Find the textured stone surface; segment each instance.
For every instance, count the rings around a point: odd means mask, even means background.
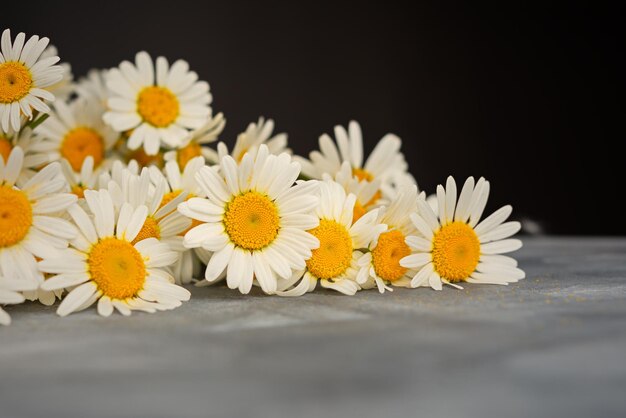
[[[383,295],[371,290],[350,298],[324,291],[293,300],[254,294],[245,298],[222,287],[193,289],[193,300],[175,311],[156,315],[139,314],[102,319],[92,310],[61,319],[53,315],[53,309],[31,304],[8,308],[15,324],[0,329],[0,416],[4,418],[25,417],[144,417],[148,418],[195,417],[462,417],[626,417],[626,239],[526,238],[524,248],[516,254],[528,279],[509,287],[467,286],[464,291],[399,290]]]

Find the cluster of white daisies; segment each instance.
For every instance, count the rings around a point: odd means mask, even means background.
[[[151,312],[176,308],[191,297],[185,284],[208,285],[224,281],[228,288],[247,294],[254,285],[269,295],[298,296],[314,291],[317,285],[351,296],[363,289],[377,288],[381,293],[397,287],[441,289],[445,284],[459,289],[462,282],[505,284],[525,278],[514,259],[502,254],[520,249],[521,241],[509,238],[521,228],[519,222],[505,222],[513,210],[507,205],[481,221],[491,185],[484,179],[467,178],[460,190],[452,177],[430,197],[420,193],[401,152],[401,140],[391,133],[381,139],[367,159],[364,155],[361,129],[355,121],[319,137],[319,148],[307,158],[291,155],[286,134],[273,135],[273,121],[260,118],[237,137],[232,151],[222,142],[211,148],[226,124],[222,114],[212,115],[210,87],[182,59],[171,64],[161,56],[154,61],[145,51],[109,70],[92,70],[85,79],[73,80],[69,64],[61,63],[48,39],[19,33],[13,40],[8,29],[2,33],[0,60],[0,305],[36,300],[48,306],[60,300],[57,311],[61,317],[97,304],[98,314],[108,317],[115,309],[125,316],[136,310]],[[9,324],[10,316],[0,307],[0,323]]]

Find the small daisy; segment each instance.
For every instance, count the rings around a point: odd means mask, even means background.
[[[37,143],[33,140],[35,139],[31,128],[27,127],[11,134],[6,134],[0,133],[0,158],[6,163],[12,150],[16,147],[21,148],[24,154],[24,158],[21,171],[16,183],[23,184],[35,174],[37,170],[50,161],[49,156],[45,153],[41,152],[37,149]]]
[[[85,196],[91,215],[77,205],[70,207],[69,213],[80,230],[79,236],[72,242],[72,246],[53,257],[45,258],[38,264],[41,270],[54,275],[41,286],[45,290],[72,288],[58,307],[57,314],[63,316],[87,308],[97,301],[98,314],[109,317],[115,308],[123,315],[130,315],[132,310],[151,312],[174,309],[190,298],[190,293],[185,289],[173,284],[173,278],[163,269],[177,260],[177,253],[155,238],[149,238],[133,244],[147,217],[148,208],[141,205],[134,209],[126,202],[116,216],[111,196],[107,190],[94,191],[87,190]]]
[[[62,62],[58,64],[63,70],[61,81],[47,87],[47,90],[54,94],[56,100],[68,100],[74,91],[73,79],[73,75],[70,64],[66,62]],[[51,57],[59,56],[57,48],[53,45],[49,45],[42,53],[40,57],[41,60]]]
[[[63,212],[78,200],[75,195],[59,192],[67,186],[61,174],[60,164],[50,163],[19,188],[15,183],[22,169],[24,157],[22,149],[16,146],[11,152],[6,164],[0,158],[0,275],[9,278],[22,278],[37,282],[40,273],[37,269],[36,257],[43,258],[55,253],[57,249],[66,248],[69,240],[75,238],[76,230],[70,222],[60,218],[58,214]]]
[[[284,152],[291,153],[291,150],[287,148],[287,133],[280,133],[273,136],[274,122],[271,118],[266,121],[263,117],[260,117],[257,123],[250,123],[245,132],[239,134],[232,152],[230,154],[237,162],[241,161],[246,152],[250,152],[255,154],[261,144],[265,144],[268,148],[270,154],[278,155]],[[222,141],[218,145],[217,157],[220,161],[225,155],[229,155],[227,146]],[[209,155],[207,159],[212,162],[216,162],[215,155]]]
[[[41,59],[41,55],[49,42],[48,38],[40,38],[34,35],[25,42],[25,33],[19,33],[12,44],[10,30],[6,29],[2,34],[0,41],[0,126],[4,132],[8,132],[10,127],[17,132],[20,128],[20,117],[22,113],[32,120],[33,110],[45,113],[51,112],[44,100],[54,101],[55,97],[47,88],[62,80],[63,75],[63,67],[54,64],[59,61],[59,57],[55,56]]]
[[[350,121],[347,132],[343,126],[335,126],[336,145],[329,135],[323,134],[319,139],[320,151],[314,151],[310,153],[310,161],[300,157],[296,159],[302,163],[302,173],[309,178],[321,179],[324,173],[328,174],[333,177],[341,170],[342,163],[346,161],[350,164],[354,176],[360,181],[371,181],[378,179],[381,183],[381,193],[392,186],[392,181],[397,178],[398,173],[407,173],[408,165],[400,151],[401,139],[392,134],[385,135],[377,144],[367,160],[363,164],[363,143],[360,125],[354,121]]]
[[[92,156],[87,156],[84,160],[81,168],[79,172],[75,172],[69,162],[65,158],[60,161],[62,169],[62,172],[69,186],[71,192],[79,198],[84,198],[84,190],[94,190],[98,188],[98,181],[103,168],[94,169],[94,160]]]
[[[36,282],[23,280],[9,279],[0,276],[0,325],[10,325],[11,319],[7,312],[3,310],[1,305],[8,304],[21,304],[25,299],[24,295],[19,292],[26,291],[32,291],[36,289],[38,285]]]
[[[386,290],[392,290],[390,286],[409,287],[414,272],[400,265],[400,259],[411,254],[411,250],[405,242],[406,237],[417,235],[417,230],[406,214],[417,212],[417,202],[418,198],[416,186],[409,186],[401,191],[388,207],[380,209],[378,223],[388,225],[388,230],[380,235],[377,240],[373,242],[370,252],[366,253],[358,262],[360,268],[357,282],[363,287],[370,287],[368,281],[373,281],[372,285],[376,285],[381,294]]]
[[[106,75],[109,70],[101,69],[90,69],[86,77],[82,77],[75,85],[75,90],[78,96],[88,101],[93,101],[99,104],[103,109],[107,109],[107,103],[110,93],[106,85]]]
[[[149,54],[145,52],[138,52],[134,65],[127,61],[122,62],[118,68],[111,69],[107,74],[107,86],[112,94],[107,103],[110,110],[104,114],[104,120],[118,132],[132,130],[127,144],[129,149],[135,150],[142,146],[148,155],[158,154],[161,144],[173,148],[179,147],[188,135],[189,131],[203,126],[209,119],[211,112],[209,105],[212,100],[207,82],[199,81],[196,73],[188,70],[188,64],[182,60],[176,61],[170,68],[167,60],[163,57],[156,58],[156,68]]]
[[[68,105],[62,101],[57,101],[50,115],[37,129],[37,137],[42,140],[37,145],[37,149],[43,152],[47,152],[52,162],[64,157],[70,164],[73,170],[77,172],[81,170],[85,158],[89,156],[93,158],[94,168],[98,168],[106,159],[107,154],[114,144],[119,135],[102,121],[103,110],[98,103],[79,98]]]
[[[164,180],[167,187],[161,205],[161,207],[175,200],[180,203],[181,199],[188,200],[194,197],[207,197],[196,180],[196,172],[206,165],[204,158],[200,156],[189,160],[182,172],[178,163],[174,160],[167,163],[164,170],[165,176],[160,170],[155,167],[150,167],[150,172],[152,181],[155,185]],[[206,251],[201,248],[196,248],[183,251],[178,261],[170,268],[178,284],[184,284],[191,283],[193,279],[197,278],[200,273],[201,263],[199,257],[208,258]],[[193,219],[188,229],[184,232],[203,223],[199,220]]]
[[[218,162],[217,151],[204,146],[217,140],[219,135],[225,127],[226,121],[222,113],[220,113],[211,119],[203,126],[191,132],[186,140],[177,149],[169,151],[164,154],[165,161],[177,161],[178,165],[184,169],[187,163],[192,159],[199,156],[203,156],[214,163]]]
[[[270,155],[268,147],[262,144],[255,153],[246,153],[239,166],[231,156],[223,157],[218,168],[203,166],[195,177],[208,198],[192,198],[178,206],[178,210],[187,217],[206,222],[193,228],[185,234],[184,245],[188,248],[203,248],[214,253],[208,263],[205,273],[205,279],[210,282],[217,280],[226,269],[227,286],[246,294],[250,291],[254,278],[266,294],[275,294],[279,287],[279,282],[290,279],[294,270],[302,269],[312,250],[319,245],[318,239],[305,231],[317,226],[317,219],[310,212],[319,204],[317,181],[294,184],[300,173],[300,165],[292,161],[288,154]]]
[[[360,181],[357,177],[352,174],[352,169],[349,162],[344,161],[339,171],[335,176],[334,180],[343,186],[346,193],[351,193],[355,195],[356,199],[354,207],[354,213],[353,222],[355,222],[367,212],[381,202],[380,183],[380,179],[375,179],[371,182],[367,181]],[[326,180],[331,179],[331,176],[325,173],[322,177]]]
[[[512,212],[512,206],[504,206],[479,223],[487,201],[490,187],[490,183],[481,178],[475,184],[473,176],[467,179],[457,200],[457,188],[453,177],[448,177],[445,190],[440,184],[437,188],[438,208],[438,217],[424,199],[418,199],[418,211],[409,216],[420,234],[407,237],[406,241],[413,253],[400,260],[400,264],[404,267],[418,271],[411,281],[411,287],[428,286],[440,291],[443,283],[458,287],[455,283],[463,282],[493,284],[507,284],[525,278],[525,273],[517,268],[517,260],[500,254],[515,251],[523,245],[519,239],[507,239],[520,230],[520,222],[504,222]]]
[[[312,255],[306,262],[306,268],[299,284],[291,289],[278,293],[283,296],[298,296],[314,290],[318,281],[322,287],[333,289],[347,295],[353,295],[362,288],[357,282],[360,260],[364,255],[363,251],[369,247],[388,226],[377,222],[378,214],[378,209],[374,209],[363,216],[357,221],[353,223],[353,214],[356,197],[352,194],[346,195],[345,191],[338,183],[330,181],[320,181],[320,202],[315,211],[320,224],[308,231],[319,240],[319,247],[313,250]]]

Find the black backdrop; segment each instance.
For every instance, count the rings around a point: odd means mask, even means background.
[[[485,175],[492,183],[491,209],[509,202],[515,206],[514,217],[537,220],[547,232],[565,234],[625,234],[623,210],[610,198],[621,191],[611,168],[622,168],[624,158],[611,151],[611,144],[624,139],[624,97],[617,88],[624,76],[623,10],[541,4],[540,8],[516,5],[481,7],[446,3],[416,4],[416,11],[405,10],[391,3],[323,6],[319,3],[284,2],[188,2],[177,0],[166,6],[158,2],[10,2],[2,7],[0,27],[50,37],[64,59],[72,64],[75,75],[83,75],[91,67],[112,67],[143,48],[154,56],[163,55],[172,61],[181,57],[212,86],[214,112],[223,111],[229,121],[222,139],[231,145],[237,133],[261,114],[275,119],[278,130],[288,132],[291,147],[302,154],[317,146],[318,135],[353,118],[361,122],[368,151],[384,133],[392,131],[404,139],[404,150],[422,189],[430,191],[450,173],[458,178]]]

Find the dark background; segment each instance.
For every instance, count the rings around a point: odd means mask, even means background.
[[[421,188],[430,192],[451,173],[460,181],[468,175],[487,177],[493,185],[489,208],[513,203],[515,218],[536,220],[551,234],[626,234],[626,222],[615,197],[621,190],[615,170],[624,167],[624,157],[611,150],[611,144],[624,140],[624,97],[618,87],[624,77],[623,11],[613,8],[544,4],[537,8],[516,4],[482,6],[445,3],[417,4],[415,13],[392,3],[367,4],[275,3],[260,1],[248,4],[231,2],[61,2],[11,2],[3,6],[0,27],[50,37],[64,61],[72,63],[74,75],[84,75],[90,67],[112,67],[143,49],[172,61],[181,57],[212,86],[214,112],[224,111],[228,122],[221,139],[232,145],[237,133],[261,114],[275,119],[278,131],[288,131],[291,147],[300,154],[317,147],[318,135],[354,118],[362,124],[367,150],[385,133],[394,132],[404,140],[403,149]]]

